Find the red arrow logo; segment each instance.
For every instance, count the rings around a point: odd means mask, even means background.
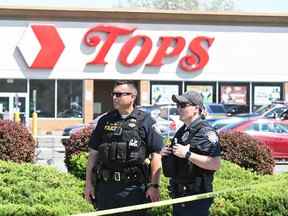
[[[51,69],[53,68],[64,49],[64,45],[55,27],[54,26],[42,25],[32,25],[32,30],[33,30],[41,45],[41,49],[31,67],[34,68],[47,68]]]
[[[51,69],[55,66],[65,47],[54,25],[31,25],[26,31],[22,39],[18,45],[18,47],[20,50],[27,63],[30,68],[39,69]],[[36,39],[38,40],[39,44],[34,44]]]

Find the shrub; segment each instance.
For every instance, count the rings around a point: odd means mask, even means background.
[[[21,165],[9,162],[0,161],[0,215],[6,216],[10,215],[33,216],[43,215],[44,216],[58,216],[75,214],[85,212],[93,211],[93,207],[85,201],[82,194],[83,192],[84,182],[79,180],[73,176],[69,174],[60,173],[55,169],[47,166],[47,167],[31,164],[23,164]]]
[[[74,161],[71,161],[72,157],[77,155],[81,153],[82,152],[88,152],[88,144],[92,131],[92,129],[88,127],[82,129],[74,134],[72,134],[70,138],[64,143],[65,151],[65,159],[64,161],[66,165],[68,171],[73,173],[75,175],[74,171],[78,169],[77,168],[73,168],[75,167],[73,166],[77,164],[77,157],[72,160]],[[85,170],[84,168],[84,173],[80,175],[79,171],[76,171],[77,174],[76,175],[77,177],[81,176],[85,176]],[[82,158],[81,156],[78,157]]]
[[[287,198],[288,189],[286,186],[288,182],[288,173],[273,176],[269,175],[258,175],[257,173],[246,170],[231,162],[223,160],[220,170],[216,172],[213,184],[215,192],[219,192],[234,189],[242,189],[232,192],[222,193],[215,197],[214,202],[210,209],[210,216],[269,216],[275,215],[282,216],[288,215],[288,196]],[[163,216],[161,215],[170,216],[171,214],[171,206],[161,206],[163,207],[151,209],[152,216]],[[163,177],[161,179],[161,200],[168,199],[167,178]]]
[[[32,162],[34,158],[35,151],[36,145],[35,147],[35,142],[32,136],[29,132],[27,128],[20,124],[5,120],[0,120],[0,160],[8,160],[20,163],[21,162]]]
[[[281,216],[288,215],[288,199],[287,195],[288,191],[287,185],[288,181],[288,173],[273,176],[269,175],[259,175],[243,169],[234,164],[224,161],[220,170],[216,173],[214,183],[215,191],[219,191],[234,188],[251,186],[251,190],[246,190],[224,193],[216,197],[213,205],[210,210],[212,216],[272,216],[276,215]]]
[[[81,153],[77,154],[72,155],[72,156],[69,161],[70,167],[70,168],[69,172],[73,175],[81,179],[85,179],[86,172],[86,168],[88,160],[88,153],[86,152],[79,152]]]
[[[224,132],[219,134],[223,153],[223,159],[230,161],[237,164],[242,167],[253,170],[260,174],[273,174],[273,168],[275,165],[270,149],[265,145],[251,136],[240,132]]]

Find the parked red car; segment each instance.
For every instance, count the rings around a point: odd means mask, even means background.
[[[288,159],[288,120],[275,119],[255,118],[256,119],[251,119],[234,124],[226,126],[218,130],[221,132],[224,131],[230,131],[228,130],[235,131],[244,132],[263,142],[265,144],[270,148],[272,152],[272,156],[276,159]]]

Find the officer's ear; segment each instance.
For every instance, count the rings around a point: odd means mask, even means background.
[[[137,97],[137,95],[133,94],[132,94],[131,98],[132,97],[135,101]]]

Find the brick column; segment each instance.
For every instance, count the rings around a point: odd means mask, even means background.
[[[83,102],[82,100],[83,106],[83,111],[84,115],[83,118],[85,125],[93,119],[93,112],[94,94],[94,80],[83,80]]]
[[[150,81],[142,80],[140,80],[139,97],[140,95],[140,105],[145,105],[150,104]]]
[[[288,101],[288,82],[287,82],[285,84],[284,82],[284,87],[283,91],[284,89],[283,93],[284,93],[283,97],[285,101]]]

